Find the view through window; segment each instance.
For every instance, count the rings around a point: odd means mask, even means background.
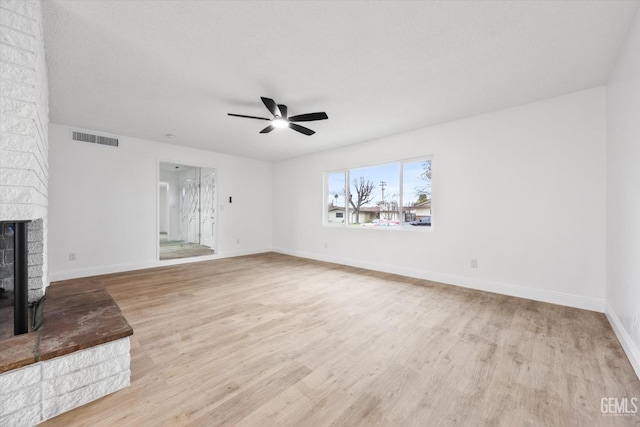
[[[326,223],[365,227],[430,227],[432,194],[431,159],[420,159],[330,172],[326,174],[327,202]]]

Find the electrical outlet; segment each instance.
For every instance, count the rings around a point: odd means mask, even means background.
[[[236,244],[238,244],[239,246],[240,242],[240,239],[238,239],[240,238],[236,239]]]
[[[324,244],[324,248],[327,249],[328,249],[328,244],[326,241]]]
[[[639,319],[638,318],[640,314],[639,311],[640,311],[638,305],[633,305],[632,308],[632,324],[634,328],[637,328]]]
[[[478,263],[476,258],[472,258],[470,262],[471,269],[472,268],[476,268],[478,267]]]
[[[68,256],[69,261],[75,261],[76,259],[76,253],[69,253]]]

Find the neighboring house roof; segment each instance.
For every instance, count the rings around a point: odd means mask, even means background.
[[[359,211],[362,213],[366,212],[371,213],[376,213],[381,212],[380,208],[378,207],[361,207]],[[344,211],[345,209],[344,207],[340,207],[328,205],[328,211],[332,211],[337,210]],[[351,212],[355,212],[355,209],[351,208]],[[384,212],[388,212],[385,210],[381,211]]]
[[[364,206],[360,208],[360,212],[367,212],[376,213],[380,212],[380,208],[378,207],[364,207]]]
[[[431,206],[431,199],[422,202],[414,204],[413,208],[430,208]]]

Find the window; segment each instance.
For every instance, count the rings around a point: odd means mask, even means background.
[[[327,214],[326,218],[328,223],[344,223],[344,214],[346,209],[345,184],[345,179],[346,173],[344,172],[327,173],[327,178]]]
[[[431,227],[431,160],[423,160],[419,161],[406,162],[402,164],[403,192],[403,203],[404,225],[409,227],[420,226]]]
[[[427,158],[330,172],[326,173],[327,205],[326,223],[336,223],[358,227],[403,227],[407,229],[421,229],[431,226],[431,170],[432,160]]]
[[[358,225],[363,224],[369,224],[377,226],[398,226],[400,222],[399,198],[400,194],[400,182],[399,177],[400,165],[396,163],[349,170],[350,183],[348,200],[351,209],[350,224]]]

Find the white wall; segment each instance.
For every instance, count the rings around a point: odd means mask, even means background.
[[[51,281],[182,262],[178,260],[157,262],[157,198],[158,178],[157,165],[158,159],[182,164],[216,168],[218,175],[218,241],[216,258],[270,250],[272,234],[271,222],[272,202],[271,192],[272,168],[271,163],[121,136],[119,148],[69,141],[69,127],[51,123],[49,135],[50,147],[49,159],[51,172],[49,217],[50,233],[49,248]],[[76,253],[77,261],[69,261],[68,253]],[[229,196],[233,196],[233,204],[228,203]]]
[[[633,25],[609,82],[607,94],[608,131],[607,154],[607,282],[606,290],[607,304],[607,314],[637,373],[640,377],[640,325],[633,326],[633,306],[640,317],[640,15],[637,13]]]
[[[605,88],[585,91],[316,154],[276,164],[274,171],[274,248],[278,251],[312,258],[337,262],[600,311],[604,311],[605,283]],[[367,229],[344,229],[322,226],[324,171],[433,154],[433,231],[422,233]],[[470,268],[470,258],[478,258],[478,269]]]

